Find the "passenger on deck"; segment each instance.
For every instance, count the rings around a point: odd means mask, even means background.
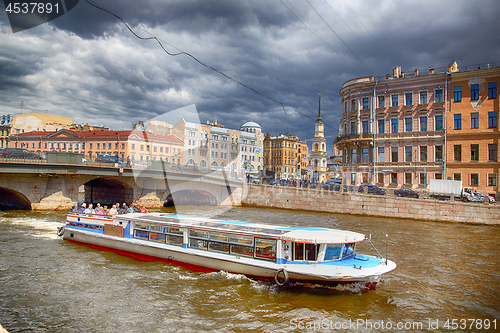
[[[133,209],[134,205],[133,203],[128,207],[127,212],[128,213],[134,213],[134,207]]]
[[[109,211],[109,215],[117,215],[118,213],[116,207],[116,205],[113,205]]]
[[[103,214],[105,215],[109,215],[109,211],[106,205],[103,207]]]
[[[82,203],[80,211],[82,213],[84,213],[86,209],[86,203]]]
[[[100,208],[96,208],[96,214],[100,215],[104,215],[103,208],[104,207],[98,207]]]
[[[93,204],[91,202],[85,210],[84,213],[87,214],[94,214]]]
[[[128,209],[128,207],[126,203],[123,203],[122,207],[120,211],[120,214],[126,214]]]
[[[149,213],[147,209],[146,209],[144,205],[142,205],[140,209],[140,212],[143,213]]]

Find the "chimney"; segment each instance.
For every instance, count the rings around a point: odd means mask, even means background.
[[[390,78],[390,74],[386,74],[385,78],[388,79]]]
[[[397,66],[393,68],[393,78],[399,78],[400,67]]]
[[[414,76],[419,76],[419,71],[420,70],[416,69],[414,71]]]
[[[458,65],[456,61],[454,60],[452,60],[450,64],[448,66],[448,71],[449,73],[458,71]]]
[[[405,74],[406,73],[402,72],[401,73],[400,77],[403,78],[404,78]]]
[[[430,67],[429,70],[429,74],[434,74],[434,67]]]

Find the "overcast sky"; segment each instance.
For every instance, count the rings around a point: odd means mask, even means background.
[[[74,117],[74,122],[108,126],[113,129],[130,129],[132,123],[148,120],[169,111],[195,104],[202,122],[215,119],[229,128],[238,128],[243,122],[251,120],[259,123],[265,132],[278,133],[287,131],[304,139],[312,139],[318,110],[318,90],[322,93],[321,101],[329,152],[341,118],[340,87],[349,79],[370,75],[381,76],[392,72],[394,65],[402,66],[403,71],[426,70],[431,66],[444,68],[452,59],[457,60],[460,68],[495,62],[500,65],[500,6],[497,0],[468,1],[338,0],[157,0],[142,1],[120,0],[94,2],[124,18],[141,37],[155,35],[169,52],[187,51],[205,64],[258,91],[262,96],[201,65],[186,55],[168,56],[155,40],[139,40],[115,17],[81,1],[68,13],[50,22],[21,32],[13,33],[4,10],[0,15],[0,114],[40,112]],[[285,111],[275,100],[286,105]]]

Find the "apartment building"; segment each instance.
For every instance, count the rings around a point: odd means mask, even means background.
[[[392,74],[383,78],[367,77],[357,78],[345,82],[340,92],[342,99],[342,116],[339,128],[339,135],[335,140],[335,145],[342,151],[343,161],[343,182],[350,185],[371,184],[386,187],[399,188],[403,187],[418,188],[426,188],[430,179],[443,179],[444,171],[445,141],[444,137],[446,113],[449,108],[446,98],[450,88],[448,72],[453,70],[455,65],[450,64],[448,71],[444,70],[439,73],[432,68],[424,73],[416,70],[409,74],[402,72],[400,67],[395,67]]]
[[[301,140],[297,137],[288,133],[273,135],[267,133],[264,139],[264,166],[265,170],[274,172],[277,179],[307,179],[308,153],[308,146],[306,142]]]
[[[499,157],[498,148],[500,136],[498,127],[499,105],[498,91],[497,87],[500,81],[500,67],[458,71],[451,74],[450,110],[447,123],[447,162],[446,175],[448,179],[461,180],[464,186],[470,186],[484,194],[498,197],[499,191],[498,185],[499,175]]]

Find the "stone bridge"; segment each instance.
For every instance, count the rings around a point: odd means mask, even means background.
[[[31,162],[12,161],[3,159],[0,163],[0,209],[32,209],[36,210],[53,209],[68,209],[79,202],[98,202],[102,205],[110,205],[117,202],[122,203],[144,205],[149,208],[163,206],[166,201],[178,205],[197,197],[197,204],[240,205],[242,182],[232,179],[228,179],[227,174],[218,172],[206,173],[182,171],[159,162],[153,163],[146,167],[137,167],[131,168],[108,165],[67,164],[61,163]]]

